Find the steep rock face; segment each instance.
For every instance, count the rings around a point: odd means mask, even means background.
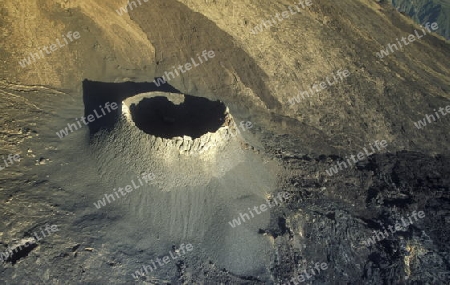
[[[413,19],[420,24],[424,24],[427,22],[437,22],[440,28],[437,32],[448,40],[450,39],[450,2],[443,0],[413,0],[415,1],[407,0],[390,0],[393,6],[397,8],[397,10],[409,16]]]

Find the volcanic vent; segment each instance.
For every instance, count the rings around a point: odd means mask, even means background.
[[[251,131],[240,121],[238,127],[226,105],[220,101],[214,101],[169,90],[155,90],[141,83],[119,83],[115,85],[86,82],[85,101],[89,110],[112,100],[119,106],[111,122],[103,121],[91,138],[89,147],[96,161],[96,169],[111,189],[123,185],[141,173],[145,172],[154,174],[154,180],[108,206],[121,218],[108,231],[109,244],[130,244],[130,256],[137,256],[148,265],[151,258],[147,251],[161,257],[173,244],[190,242],[197,249],[191,256],[186,256],[186,264],[202,266],[199,262],[204,260],[243,276],[258,276],[262,279],[267,279],[270,260],[267,256],[267,250],[271,245],[269,239],[257,232],[267,227],[270,220],[269,212],[261,213],[246,227],[233,228],[227,223],[239,215],[242,209],[262,204],[269,193],[276,189],[278,167],[274,161],[268,160],[251,149],[247,139],[252,137]],[[168,266],[158,269],[157,276],[170,276],[172,268]],[[103,188],[97,195],[105,194]]]
[[[165,150],[170,152],[171,145],[176,148],[177,152],[187,154],[201,153],[214,146],[218,146],[222,145],[232,137],[232,131],[238,132],[232,117],[224,103],[220,101],[211,101],[205,98],[176,93],[156,92],[150,92],[127,98],[122,103],[122,113],[129,124],[133,125],[149,136],[151,140],[158,142],[154,147],[159,148],[161,143],[169,149]]]
[[[183,103],[177,104],[168,99],[170,98],[160,96],[148,98],[143,98],[137,105],[133,104],[130,107],[131,116],[137,127],[148,134],[168,139],[179,136],[182,137],[185,135],[194,138],[198,138],[209,132],[215,132],[221,127],[225,120],[226,116],[226,107],[221,101],[211,101],[205,98],[196,97],[187,95],[176,94],[184,99]]]

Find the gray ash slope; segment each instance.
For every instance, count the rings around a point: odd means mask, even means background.
[[[102,132],[94,135],[93,149],[100,175],[117,185],[132,178],[134,173],[151,172],[156,176],[149,186],[131,193],[113,205],[115,214],[121,217],[114,227],[109,227],[108,244],[115,245],[124,239],[127,245],[136,245],[136,258],[147,264],[153,255],[159,256],[171,250],[172,246],[190,242],[194,247],[193,256],[186,256],[185,265],[198,274],[199,265],[210,261],[220,268],[226,268],[238,275],[253,275],[264,280],[270,280],[268,269],[270,245],[268,240],[258,234],[258,229],[267,225],[268,213],[255,217],[252,223],[244,227],[233,228],[227,223],[249,207],[263,203],[266,195],[276,190],[276,163],[268,167],[261,157],[251,150],[242,149],[243,138],[240,136],[228,138],[218,134],[222,130],[202,136],[196,140],[204,139],[204,151],[196,154],[195,141],[191,144],[193,149],[185,147],[189,139],[185,137],[183,142],[178,142],[174,139],[163,139],[146,134],[136,127],[134,122],[123,116],[111,132]],[[156,276],[174,276],[177,270],[173,264],[154,272]],[[132,229],[134,224],[140,224],[137,231]]]

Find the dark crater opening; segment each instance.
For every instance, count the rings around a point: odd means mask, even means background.
[[[83,91],[83,99],[85,106],[84,116],[86,117],[91,114],[95,114],[94,112],[101,114],[100,107],[105,105],[106,102],[114,102],[119,106],[121,106],[121,102],[126,99],[140,93],[152,92],[156,91],[160,92],[177,93],[181,92],[167,83],[160,86],[155,85],[153,82],[126,82],[116,83],[92,81],[86,79],[82,81]],[[121,115],[121,108],[118,108],[88,124],[91,136],[102,129],[105,130],[112,130],[119,119]],[[155,80],[159,80],[156,77]]]
[[[170,101],[167,97],[159,96],[143,99],[137,104],[131,104],[130,109],[131,116],[137,127],[146,133],[159,137],[169,139],[178,136],[186,135],[192,137],[193,139],[198,138],[208,132],[215,132],[224,124],[226,116],[226,106],[221,101],[211,101],[205,98],[184,95],[185,99],[184,102],[178,105]]]

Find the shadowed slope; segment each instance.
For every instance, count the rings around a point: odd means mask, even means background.
[[[235,92],[233,87],[238,79],[255,93],[268,109],[279,109],[281,105],[266,86],[265,81],[269,77],[245,51],[236,45],[234,39],[215,25],[212,21],[200,14],[192,11],[183,4],[173,0],[157,0],[152,3],[151,8],[145,7],[133,10],[130,15],[141,27],[146,33],[150,41],[155,44],[157,66],[155,76],[162,76],[165,71],[169,71],[178,66],[189,62],[204,50],[214,50],[216,57],[189,71],[179,78],[175,78],[176,86],[183,86],[189,90],[190,88],[199,89],[201,95],[211,93],[206,91],[214,91],[215,97],[223,97],[224,100],[233,98]],[[182,77],[189,77],[189,83]],[[166,32],[170,25],[170,33]],[[163,20],[160,15],[164,15]]]

